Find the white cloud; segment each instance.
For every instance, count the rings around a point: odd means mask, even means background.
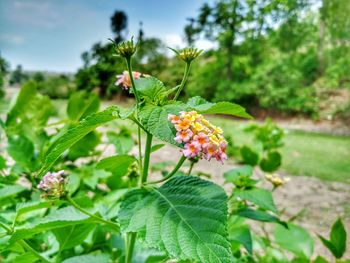
[[[167,46],[174,48],[181,48],[185,47],[185,43],[179,34],[166,34],[162,39]]]
[[[2,34],[4,35],[0,35],[0,41],[6,42],[10,44],[20,45],[20,44],[24,43],[24,38],[22,36],[18,35],[6,34]]]
[[[217,43],[215,43],[215,42],[203,39],[196,41],[195,46],[196,47],[200,49],[203,49],[205,51],[210,49],[215,48],[217,47]]]

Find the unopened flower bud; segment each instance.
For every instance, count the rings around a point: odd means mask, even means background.
[[[287,177],[283,178],[281,177],[277,174],[265,174],[265,177],[267,181],[268,181],[276,188],[285,184],[290,181],[290,178]]]
[[[133,38],[131,40],[122,42],[118,44],[114,42],[115,46],[115,49],[118,55],[119,55],[122,57],[129,59],[136,53],[137,49],[137,43],[134,43]]]
[[[185,48],[180,50],[177,50],[170,48],[172,50],[176,53],[178,58],[179,58],[187,63],[189,63],[191,62],[199,56],[203,51],[196,48],[190,47],[189,48]]]

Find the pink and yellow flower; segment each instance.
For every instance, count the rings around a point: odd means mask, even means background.
[[[42,178],[37,187],[42,191],[44,192],[43,197],[50,197],[59,198],[65,194],[65,184],[66,182],[64,176],[64,171],[62,170],[60,171],[51,173],[51,172],[46,173]]]
[[[193,136],[193,132],[189,129],[185,130],[182,130],[178,131],[176,135],[175,140],[176,141],[179,143],[188,142],[191,138]]]
[[[209,144],[209,140],[208,136],[204,133],[200,132],[202,133],[199,133],[193,137],[193,143],[194,143],[200,147],[202,148],[200,149],[205,149],[207,148]]]
[[[180,120],[180,116],[175,115],[171,114],[168,115],[168,120],[172,122],[171,123],[175,124],[179,122]]]
[[[123,74],[119,75],[117,75],[117,80],[115,84],[116,86],[122,85],[123,88],[127,90],[128,89],[132,86],[131,80],[130,77],[130,73],[129,75],[128,71],[124,71]],[[137,72],[133,71],[132,74],[133,74],[133,78],[136,79],[140,78],[142,74],[139,72]]]
[[[192,142],[190,143],[185,144],[185,149],[182,151],[185,157],[190,158],[192,158],[197,157],[200,152],[201,149],[195,143]]]
[[[221,128],[212,124],[201,115],[194,111],[186,112],[182,111],[177,115],[169,114],[168,119],[174,126],[177,131],[176,136],[174,139],[176,142],[184,144],[184,148],[182,151],[183,155],[188,158],[196,158],[194,157],[204,158],[209,161],[213,158],[223,163],[227,158],[226,149],[227,143],[222,134],[223,132]]]
[[[191,123],[191,121],[190,120],[186,118],[182,118],[182,120],[181,118],[175,126],[176,130],[180,131],[182,130],[186,130],[190,127]]]

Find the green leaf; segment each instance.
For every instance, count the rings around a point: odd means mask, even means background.
[[[155,144],[157,145],[153,145],[151,148],[151,153],[156,151],[160,149],[166,145],[164,144]]]
[[[23,85],[21,91],[17,97],[14,105],[8,114],[6,122],[6,131],[7,135],[24,135],[28,138],[35,143],[40,143],[40,136],[43,136],[44,128],[49,118],[54,112],[54,108],[51,102],[49,97],[37,94],[36,89],[36,83],[30,81]]]
[[[319,235],[319,237],[324,246],[328,248],[328,249],[334,256],[337,255],[337,250],[333,244],[328,240]]]
[[[79,188],[81,181],[80,176],[78,174],[74,173],[70,173],[68,177],[67,183],[66,185],[66,189],[70,195],[74,195],[72,194]]]
[[[243,146],[240,150],[240,153],[244,163],[249,165],[253,166],[257,165],[259,161],[259,157],[258,153],[254,152],[252,149],[247,146]]]
[[[245,109],[241,106],[240,105],[229,102],[223,102],[213,103],[209,102],[202,98],[198,96],[192,98],[190,98],[186,104],[195,110],[199,113],[208,114],[222,114],[231,115],[233,116],[245,118],[252,119],[252,116],[247,113]]]
[[[90,187],[90,188],[95,189],[100,180],[103,179],[110,177],[112,175],[110,172],[100,169],[94,169],[94,167],[92,166],[85,166],[84,169],[80,169],[82,170],[80,174],[82,177],[81,179],[83,183]]]
[[[52,201],[47,201],[42,200],[38,201],[33,201],[22,203],[17,204],[16,207],[16,212],[18,216],[25,213],[35,210],[39,209],[46,208],[50,207],[54,205],[54,202]]]
[[[186,105],[182,103],[179,102],[162,106],[147,105],[140,110],[139,115],[140,119],[146,130],[159,139],[169,143],[180,147],[181,145],[177,143],[174,139],[176,135],[176,131],[174,125],[168,121],[168,114],[176,114],[178,115],[180,111],[183,111],[187,109]]]
[[[324,258],[321,256],[317,256],[317,258],[312,262],[315,263],[328,263],[328,261]]]
[[[15,229],[14,233],[13,233],[9,242],[12,243],[18,240],[27,238],[39,233],[58,228],[91,222],[94,221],[88,216],[79,211],[74,208],[69,206],[69,207],[62,208],[54,211],[47,216],[39,219],[35,222],[24,225]]]
[[[0,170],[4,169],[5,167],[6,169],[6,161],[4,157],[0,156]]]
[[[5,185],[7,186],[0,187],[0,200],[16,195],[26,190],[28,190],[27,189],[19,185]]]
[[[266,158],[263,158],[260,163],[260,166],[263,171],[268,172],[272,172],[278,169],[278,168],[281,164],[282,158],[281,154],[275,151],[271,152],[269,152]]]
[[[278,223],[284,226],[285,227],[287,227],[286,223],[281,221],[280,219],[266,212],[258,210],[254,210],[249,208],[245,208],[247,209],[241,210],[238,213],[239,216],[247,218],[258,221],[267,222]]]
[[[324,245],[329,249],[334,256],[335,257],[339,259],[342,257],[346,250],[346,237],[347,237],[346,233],[345,228],[340,218],[333,224],[330,235],[330,240],[328,240],[319,235],[319,237]]]
[[[229,171],[224,173],[224,177],[229,181],[230,181],[236,178],[237,177],[241,176],[245,176],[249,177],[253,175],[253,169],[252,167],[248,165],[244,165],[244,166],[230,170]]]
[[[36,255],[35,255],[31,252],[25,252],[27,253],[23,253],[20,255],[15,257],[12,262],[21,263],[33,263],[38,262],[38,259]]]
[[[98,133],[94,131],[92,131],[86,135],[71,147],[68,153],[68,159],[73,161],[81,157],[86,157],[92,155],[94,151],[97,146],[101,141],[100,137],[102,136]]]
[[[107,185],[112,189],[116,189],[118,188],[120,183],[121,183],[121,178],[127,174],[128,174],[130,166],[137,161],[135,157],[128,155],[117,155],[115,156],[108,157],[104,159],[103,159],[97,164],[96,169],[103,169],[112,173],[112,176],[108,178]]]
[[[126,108],[120,107],[119,110],[119,115],[120,119],[125,120],[123,119],[128,119],[128,118],[132,119],[134,112],[135,114],[136,106],[130,108]]]
[[[234,197],[238,197],[242,199],[243,200],[249,201],[255,204],[261,208],[267,210],[269,210],[275,213],[278,213],[277,209],[273,200],[273,198],[271,192],[265,189],[254,188],[252,189],[247,190],[239,189],[235,189],[234,192]]]
[[[27,137],[23,136],[10,136],[8,142],[7,151],[10,156],[19,164],[26,168],[31,168],[34,155],[34,144]]]
[[[225,182],[228,183],[232,183],[238,187],[251,187],[255,185],[258,181],[253,179],[251,179],[251,177],[253,173],[253,169],[252,167],[248,165],[244,165],[244,166],[230,170],[224,173]]]
[[[89,116],[85,119],[81,121],[78,125],[70,129],[66,132],[51,145],[47,151],[45,160],[43,165],[41,169],[38,174],[39,178],[45,174],[54,164],[57,160],[63,153],[86,135],[95,129],[99,126],[115,119],[118,117],[118,108],[113,106],[112,106],[103,111]]]
[[[345,228],[340,218],[333,224],[331,231],[330,238],[330,240],[333,244],[337,250],[337,255],[334,255],[338,258],[341,258],[343,255],[346,249],[346,233]]]
[[[85,91],[77,91],[79,92],[74,92],[70,97],[68,101],[67,110],[67,114],[70,119],[74,121],[76,121],[80,120],[89,115],[99,110],[100,101],[98,95],[94,93],[88,93]]]
[[[13,125],[11,124],[16,123],[16,118],[26,111],[27,105],[31,103],[31,101],[35,98],[37,89],[36,86],[35,82],[31,81],[32,82],[28,82],[22,86],[22,87],[14,105],[9,112],[7,118],[6,122],[6,126]]]
[[[230,251],[230,245],[227,239],[226,227],[227,225],[227,207],[226,203],[227,199],[225,192],[222,188],[208,181],[203,180],[197,177],[187,176],[179,176],[173,178],[158,189],[156,188],[139,189],[129,192],[122,203],[119,215],[119,219],[123,232],[137,232],[140,239],[149,247],[157,248],[167,253],[170,257],[182,260],[195,260],[201,262],[232,262],[232,257]]]
[[[131,135],[125,134],[126,133],[119,134],[110,131],[108,132],[107,133],[107,137],[110,143],[114,145],[118,154],[126,154],[131,150],[134,145],[134,141]]]
[[[126,168],[127,169],[130,165],[131,164],[136,161],[136,158],[134,156],[126,155],[116,155],[114,156],[108,157],[103,159],[97,164],[96,169],[102,169],[113,172],[117,170],[122,170]]]
[[[274,235],[276,243],[281,247],[293,253],[298,256],[303,257],[310,258],[313,253],[314,245],[313,240],[309,233],[303,228],[294,224],[288,223],[288,229],[280,225],[276,225],[275,228]]]
[[[229,236],[229,240],[238,242],[243,245],[248,252],[248,253],[252,254],[253,252],[253,243],[252,238],[249,227],[247,225],[241,224],[243,225],[232,226],[230,227]]]
[[[167,90],[163,83],[161,81],[154,77],[148,77],[146,78],[142,78],[135,80],[136,89],[141,97],[141,98],[145,98],[146,100],[155,104],[155,105],[159,105],[163,102],[167,95]]]
[[[60,245],[60,251],[74,247],[78,245],[81,245],[91,231],[94,229],[95,225],[93,224],[83,224],[79,225],[75,225],[67,227],[56,229],[52,231]]]
[[[96,263],[108,263],[110,262],[109,255],[105,254],[89,254],[85,255],[75,256],[64,260],[62,263]]]

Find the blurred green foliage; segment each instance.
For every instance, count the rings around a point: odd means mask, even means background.
[[[300,0],[288,1],[247,1],[226,0],[217,2],[212,5],[204,4],[196,18],[191,19],[186,29],[187,38],[190,43],[199,38],[205,38],[214,41],[218,44],[218,49],[202,57],[202,61],[193,72],[193,81],[189,86],[189,96],[196,94],[215,101],[225,99],[233,100],[249,107],[259,107],[282,112],[316,115],[319,109],[319,101],[318,88],[350,88],[350,82],[346,72],[349,67],[349,46],[348,41],[350,34],[349,20],[346,16],[350,9],[350,3],[344,0],[336,1],[326,0],[313,2]]]

